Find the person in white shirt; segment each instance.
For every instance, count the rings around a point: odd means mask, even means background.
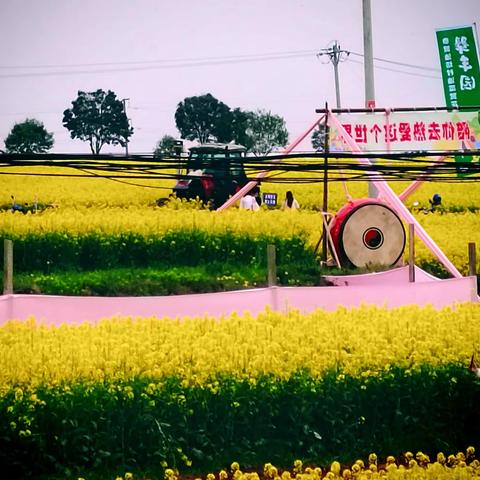
[[[240,203],[240,209],[245,209],[255,211],[259,210],[260,208],[254,196],[249,193],[248,193],[243,197],[241,198]]]
[[[300,209],[298,201],[294,198],[293,194],[291,191],[287,191],[285,199],[282,205],[282,210],[289,209]]]

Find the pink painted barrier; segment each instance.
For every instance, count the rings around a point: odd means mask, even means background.
[[[383,306],[391,308],[412,304],[423,306],[430,304],[436,308],[440,308],[466,302],[477,302],[476,277],[466,277],[443,280],[436,279],[417,268],[418,282],[408,283],[408,267],[394,271],[345,277],[330,277],[330,280],[342,278],[345,283],[341,286],[313,287],[275,287],[219,293],[156,297],[82,297],[27,295],[8,295],[0,296],[0,326],[12,319],[26,320],[32,315],[40,322],[50,325],[59,325],[63,323],[76,324],[87,321],[94,322],[114,316],[168,317],[172,318],[204,316],[208,315],[216,318],[234,313],[242,314],[246,312],[257,315],[267,307],[283,313],[293,308],[307,314],[317,309],[335,310],[339,307],[352,308],[363,304]]]
[[[303,313],[308,313],[318,308],[323,308],[327,310],[334,310],[340,307],[351,308],[363,305],[374,305],[382,307],[394,308],[406,305],[415,305],[422,306],[431,305],[438,309],[460,303],[479,301],[476,292],[476,277],[464,277],[460,279],[449,279],[432,282],[410,283],[400,286],[396,284],[389,285],[361,286],[313,287],[285,287],[280,293],[278,303],[278,310],[284,311],[290,308],[298,309]]]
[[[330,276],[324,276],[325,279],[336,286],[360,286],[403,284],[409,284],[409,266],[404,266],[385,271],[352,275]],[[441,280],[426,272],[415,265],[415,282],[419,283],[437,281],[441,281]]]

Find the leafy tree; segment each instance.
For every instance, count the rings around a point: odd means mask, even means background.
[[[249,138],[249,141],[251,145],[250,150],[256,155],[266,155],[271,152],[274,148],[286,146],[288,139],[288,132],[283,118],[279,116],[263,110],[258,110],[250,114],[246,134]]]
[[[317,129],[315,129],[311,137],[311,141],[313,149],[318,152],[319,151],[324,151],[325,147],[325,143],[326,129],[325,124],[320,123],[322,124],[319,124]]]
[[[218,100],[209,93],[207,95],[188,97],[178,104],[175,114],[176,125],[182,137],[189,140],[197,140],[201,143],[206,143],[209,141],[228,142],[232,140],[232,125],[233,115],[230,108],[224,103]]]
[[[115,93],[109,90],[106,92],[100,89],[93,92],[88,92],[78,91],[78,98],[72,102],[72,108],[65,110],[63,118],[63,125],[69,130],[72,139],[78,138],[84,141],[88,141],[93,154],[99,154],[102,147],[106,144],[120,145],[124,147],[133,133],[133,129],[129,125],[128,119],[122,101],[117,98]]]
[[[254,114],[248,111],[243,111],[239,108],[235,108],[232,112],[232,122],[231,126],[232,130],[232,138],[235,143],[245,146],[247,150],[251,150],[253,146],[252,139],[247,133],[247,128],[248,130],[250,120]]]
[[[53,134],[48,132],[45,128],[42,122],[35,119],[27,119],[24,122],[15,124],[5,140],[5,145],[7,153],[44,153],[51,149],[54,143]]]
[[[164,156],[173,155],[175,154],[175,148],[177,144],[177,140],[173,136],[169,135],[164,135],[157,144],[154,153],[154,158],[160,158]]]

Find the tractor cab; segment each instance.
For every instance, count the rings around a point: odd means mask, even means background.
[[[242,145],[211,143],[190,147],[185,171],[180,172],[184,177],[176,183],[173,190],[178,198],[194,199],[198,198],[205,203],[210,202],[214,208],[218,208],[232,195],[247,183],[247,179],[243,165],[246,149]]]

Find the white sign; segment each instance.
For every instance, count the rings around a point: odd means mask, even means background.
[[[405,112],[340,114],[335,117],[361,149],[367,152],[428,151],[472,150],[480,149],[480,139],[479,112],[466,112],[430,111],[428,112]],[[342,136],[333,126],[330,132],[330,151],[341,151],[348,150]]]

